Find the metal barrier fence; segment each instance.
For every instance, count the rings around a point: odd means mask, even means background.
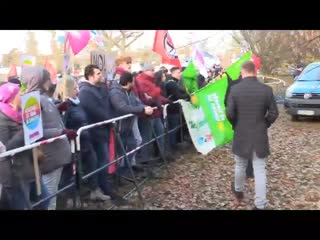
[[[263,76],[263,79],[268,78],[266,79],[271,79],[274,81],[272,82],[264,83],[272,87],[274,96],[277,103],[279,104],[283,104],[285,98],[285,94],[287,87],[287,83],[283,80],[279,78],[276,78],[267,76]]]
[[[30,210],[49,200],[70,189],[75,188],[73,199],[73,208],[82,207],[81,190],[83,181],[104,170],[105,170],[112,165],[119,163],[123,158],[129,168],[129,170],[135,187],[128,192],[124,197],[127,199],[136,191],[143,206],[144,206],[144,200],[140,188],[148,179],[148,177],[138,183],[130,161],[129,162],[128,156],[133,154],[142,148],[155,142],[159,151],[163,164],[169,172],[168,163],[164,154],[164,150],[160,146],[159,139],[166,136],[168,137],[170,133],[177,131],[181,128],[181,133],[180,137],[183,141],[183,134],[182,127],[184,126],[181,108],[179,112],[180,116],[180,122],[179,126],[169,130],[167,112],[168,103],[163,106],[163,116],[165,131],[165,133],[157,137],[150,120],[149,122],[153,137],[150,141],[143,144],[128,152],[125,151],[124,145],[117,127],[117,122],[134,116],[136,115],[130,114],[116,118],[93,124],[82,127],[77,131],[78,135],[75,141],[70,141],[71,147],[72,157],[73,181],[66,186],[60,189],[55,193],[31,205],[29,199],[25,199]],[[114,130],[116,139],[121,149],[125,154],[97,169],[83,176],[81,172],[82,167],[81,150],[81,145],[80,138],[83,131],[104,125],[111,125],[111,128]],[[66,138],[66,135],[62,135],[57,137],[38,142],[33,144],[5,152],[0,154],[0,158],[2,161],[9,160],[5,157],[11,157],[16,154],[42,146]],[[180,104],[180,101],[176,101],[175,104]]]

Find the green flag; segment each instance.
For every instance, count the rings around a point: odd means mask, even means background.
[[[190,61],[190,62],[183,72],[182,75],[183,79],[183,83],[186,90],[188,94],[194,93],[194,92],[198,90],[197,71],[195,66],[193,63],[193,61]]]
[[[239,78],[241,71],[241,66],[245,61],[249,61],[251,58],[252,52],[248,52],[239,59],[228,67],[226,68],[226,72],[228,73],[232,80],[237,80]]]
[[[224,75],[220,80],[210,84],[198,91],[193,95],[194,99],[192,99],[198,103],[197,105],[203,109],[205,116],[209,126],[216,146],[220,146],[229,142],[233,139],[233,133],[232,126],[226,117],[224,101],[228,84],[227,77]]]

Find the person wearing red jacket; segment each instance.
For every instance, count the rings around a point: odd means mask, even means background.
[[[154,107],[154,113],[149,117],[142,115],[139,118],[139,127],[142,138],[142,144],[149,142],[152,138],[152,131],[150,128],[150,121],[153,128],[157,136],[164,134],[164,126],[162,120],[162,105],[169,103],[168,99],[161,95],[161,88],[157,87],[155,83],[154,72],[154,67],[146,63],[143,68],[143,72],[136,77],[135,86],[134,90],[136,94],[144,104]],[[149,145],[141,149],[141,154],[142,162],[147,164],[150,162],[151,150]],[[165,147],[165,142],[164,137],[159,139],[161,151],[165,152],[164,151]]]

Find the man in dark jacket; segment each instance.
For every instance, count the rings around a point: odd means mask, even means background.
[[[110,100],[112,112],[115,114],[114,117],[122,116],[128,114],[142,114],[151,115],[153,112],[153,108],[145,105],[140,102],[136,97],[132,95],[133,81],[133,76],[130,72],[125,72],[120,76],[119,84],[115,82],[111,85],[110,94]],[[137,147],[136,141],[133,133],[133,129],[134,118],[132,117],[120,121],[119,126],[120,135],[127,153]],[[119,173],[124,175],[128,174],[128,166],[122,160]],[[125,154],[121,150],[121,149],[117,149],[121,156]],[[130,163],[132,164],[132,155],[130,155],[129,158]]]
[[[108,94],[106,90],[99,86],[100,81],[101,77],[101,71],[98,66],[94,65],[89,65],[85,67],[85,79],[87,80],[80,83],[80,93],[79,95],[80,103],[86,114],[87,118],[89,124],[92,124],[110,119],[112,115],[110,111],[110,102],[108,98]],[[109,132],[110,128],[107,124],[107,126],[95,127],[90,131],[92,138],[92,142],[97,159],[97,163],[96,168],[100,168],[110,161],[108,161],[109,157]],[[124,199],[120,197],[113,191],[112,186],[111,177],[107,175],[107,171],[108,170],[104,169],[98,173],[98,180],[99,186],[104,194],[110,196],[113,201],[117,204],[125,204]]]
[[[232,80],[228,73],[226,72],[224,73],[227,75],[228,81],[228,87],[226,92],[225,101],[224,100],[226,108],[227,106],[227,100],[230,93],[231,88],[242,81],[242,78],[241,73],[237,80]],[[254,178],[253,168],[252,163],[252,159],[250,158],[248,162],[248,165],[246,170],[246,174],[247,178]]]
[[[186,100],[190,100],[190,96],[187,93],[183,87],[179,86],[179,82],[181,78],[181,73],[180,68],[176,67],[174,67],[170,70],[172,78],[167,82],[165,86],[167,95],[170,100],[174,102],[175,101],[182,99]],[[180,124],[180,115],[181,107],[179,103],[175,103],[177,104],[170,104],[167,109],[168,113],[168,126],[169,130],[171,130],[179,126]],[[173,131],[170,135],[170,143],[171,149],[172,151],[176,150],[176,148],[179,131]]]
[[[242,82],[233,87],[230,92],[226,112],[229,120],[233,126],[235,132],[234,137],[232,150],[235,155],[236,166],[235,167],[235,184],[232,188],[239,203],[243,199],[243,195],[245,176],[245,172],[250,156],[253,160],[253,166],[255,174],[255,209],[264,209],[267,203],[266,196],[266,174],[265,170],[266,158],[270,154],[267,130],[274,123],[278,116],[278,109],[273,95],[272,88],[261,83],[257,80],[254,62],[248,61],[242,64],[241,74],[243,79]]]

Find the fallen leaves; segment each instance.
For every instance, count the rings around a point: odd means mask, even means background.
[[[142,191],[146,204],[144,209],[156,210],[167,209],[252,209],[254,205],[254,179],[247,179],[245,186],[247,200],[243,206],[236,206],[230,187],[234,177],[234,162],[231,150],[231,144],[213,150],[208,156],[201,156],[191,147],[186,148],[183,155],[170,165],[170,175],[164,170],[160,171],[164,178],[147,182]],[[320,121],[312,121],[306,120],[299,122],[291,122],[289,117],[280,108],[280,116],[276,123],[269,130],[271,154],[267,161],[267,192],[268,208],[277,210],[288,209],[320,209],[320,154],[319,147],[320,137],[319,133],[320,127]],[[131,199],[137,202],[138,197]]]

